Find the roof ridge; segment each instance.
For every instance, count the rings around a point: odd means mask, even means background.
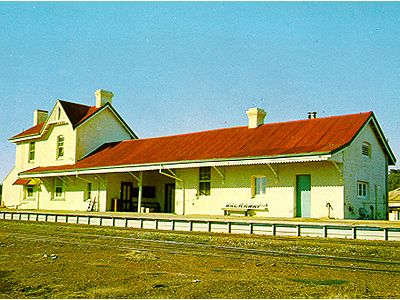
[[[367,111],[369,112],[363,112],[355,113],[340,115],[329,116],[319,117],[312,119],[304,119],[294,120],[284,121],[269,123],[261,125],[261,126],[275,124],[293,123],[298,122],[303,122],[316,120],[327,119],[340,118],[353,116],[371,114],[372,116],[373,112],[371,111]]]
[[[88,107],[94,107],[94,105],[91,106],[89,105],[79,103],[65,100],[61,99],[57,99],[59,102],[64,103],[76,105]]]
[[[236,129],[244,128],[248,128],[248,126],[246,125],[240,125],[242,126],[237,126],[221,128],[211,129],[182,133],[168,135],[149,137],[142,138],[136,139],[135,140],[145,140],[165,138],[177,137],[181,136],[197,134],[220,131]],[[314,119],[305,119],[285,121],[276,122],[263,124],[256,128],[272,125],[289,124],[290,124],[298,122],[305,122],[309,121],[325,119],[340,118],[353,116],[367,114],[371,114],[374,112],[370,111],[369,112],[365,112],[355,113],[343,115],[330,116],[322,117]],[[130,142],[134,140],[132,140],[124,140],[117,143],[124,142]]]

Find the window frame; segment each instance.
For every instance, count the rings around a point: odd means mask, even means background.
[[[366,157],[371,158],[371,144],[367,142],[363,142],[361,146],[361,152],[362,156],[368,158]]]
[[[92,187],[92,183],[90,182],[87,183],[86,191],[86,195],[85,200],[91,200],[92,198],[92,194],[93,190]]]
[[[36,193],[34,185],[26,185],[24,191],[25,199],[30,200],[34,200],[36,198],[36,194],[34,193]]]
[[[37,143],[33,142],[30,142],[29,144],[28,161],[29,162],[34,162],[35,158],[35,150],[36,146],[35,144]]]
[[[267,177],[264,175],[253,175],[251,178],[251,188],[252,198],[264,197],[266,196],[267,182]]]
[[[53,198],[56,199],[64,199],[65,197],[65,189],[63,180],[58,177],[57,176],[54,180],[54,193]]]
[[[65,140],[64,135],[61,135],[57,136],[57,141],[56,158],[58,159],[62,159],[64,157],[65,151]]]
[[[368,182],[364,181],[357,181],[357,196],[358,198],[367,199],[369,195],[369,186]]]
[[[211,167],[199,167],[198,187],[198,196],[210,196],[211,194]]]

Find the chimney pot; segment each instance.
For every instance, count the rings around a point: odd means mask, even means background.
[[[308,114],[308,119],[316,119],[317,117],[317,112],[310,112],[306,113]]]
[[[96,99],[96,107],[99,108],[103,106],[108,103],[112,104],[112,100],[113,94],[111,91],[107,91],[102,89],[98,89],[95,93]]]
[[[259,126],[264,124],[264,120],[266,115],[266,113],[263,109],[257,108],[250,108],[246,113],[248,117],[248,128],[256,128]]]
[[[35,126],[45,121],[47,121],[46,120],[48,116],[48,111],[42,110],[36,110],[35,109],[34,114],[33,126]]]

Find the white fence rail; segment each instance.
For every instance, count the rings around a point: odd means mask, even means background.
[[[136,216],[132,217],[64,214],[39,212],[11,212],[0,211],[0,220],[12,220],[79,224],[105,226],[134,228],[176,231],[213,232],[225,233],[246,234],[281,236],[294,236],[356,239],[371,240],[400,241],[400,228],[388,228],[368,226],[332,225],[294,224],[251,222],[247,221],[197,220],[173,218],[169,219]]]

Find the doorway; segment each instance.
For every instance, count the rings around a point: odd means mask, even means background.
[[[133,211],[134,209],[132,200],[133,198],[133,183],[131,182],[121,182],[120,197],[120,199],[118,207],[118,211]]]
[[[303,217],[307,218],[311,217],[311,175],[297,175],[296,178],[296,217]]]
[[[174,212],[175,204],[175,184],[165,184],[165,195],[164,212],[167,213],[172,213]]]

